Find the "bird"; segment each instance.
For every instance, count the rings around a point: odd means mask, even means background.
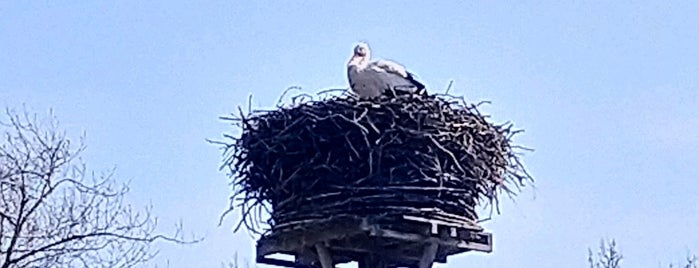
[[[371,51],[367,43],[361,42],[354,47],[352,56],[347,64],[348,78],[351,90],[362,99],[374,98],[387,93],[408,92],[423,94],[425,93],[425,85],[416,80],[412,73],[408,72],[404,66],[395,62],[381,59],[371,63]]]

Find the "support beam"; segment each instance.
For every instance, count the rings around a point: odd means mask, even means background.
[[[325,244],[321,242],[322,243],[317,243],[315,246],[322,268],[334,268],[333,263],[332,257],[329,250]]]
[[[445,221],[433,221],[433,219],[414,216],[399,218],[383,217],[362,217],[354,216],[347,218],[335,218],[315,224],[311,221],[305,222],[299,226],[288,226],[283,229],[278,229],[261,237],[257,243],[257,259],[259,263],[298,268],[305,267],[330,268],[356,260],[361,268],[411,267],[416,268],[432,268],[435,263],[446,263],[447,257],[469,251],[492,252],[492,234],[478,231]],[[294,261],[284,261],[271,257],[276,253],[295,256]]]
[[[419,263],[419,268],[431,268],[435,258],[439,245],[436,243],[432,243],[425,246],[422,257]]]

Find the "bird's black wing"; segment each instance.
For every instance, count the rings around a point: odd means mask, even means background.
[[[421,95],[425,93],[426,93],[426,89],[425,85],[415,79],[412,73],[406,71],[407,75],[406,79],[417,88],[415,93]]]

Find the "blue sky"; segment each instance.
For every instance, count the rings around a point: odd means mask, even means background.
[[[44,114],[51,108],[73,138],[85,131],[88,147],[82,158],[92,170],[100,171],[115,167],[117,178],[131,183],[130,200],[135,204],[152,204],[163,231],[169,231],[180,219],[188,231],[207,237],[204,242],[190,247],[156,243],[161,253],[150,266],[191,267],[218,267],[235,253],[253,260],[253,242],[245,232],[233,233],[234,216],[218,226],[219,215],[225,210],[230,189],[224,172],[219,172],[220,151],[205,141],[233,129],[217,118],[235,111],[252,93],[254,107],[265,108],[274,105],[284,89],[298,85],[309,91],[346,86],[345,65],[356,41],[369,41],[376,57],[398,60],[419,76],[432,92],[442,92],[451,79],[455,82],[453,92],[473,101],[490,100],[492,104],[483,109],[499,122],[510,120],[525,131],[516,141],[537,150],[524,158],[527,166],[536,178],[536,188],[526,188],[515,201],[503,200],[501,213],[483,225],[495,235],[493,254],[467,253],[450,258],[450,267],[586,267],[587,247],[597,247],[601,238],[616,238],[625,257],[625,267],[664,267],[699,249],[699,119],[694,115],[699,109],[699,1],[493,1],[424,3],[416,1],[297,1],[203,1],[196,3],[180,1],[0,1],[0,106],[18,108],[25,104],[30,110]]]

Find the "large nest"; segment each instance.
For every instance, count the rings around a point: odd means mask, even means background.
[[[242,132],[240,136],[224,135],[231,140],[224,141],[224,166],[230,169],[234,187],[234,194],[231,203],[239,205],[243,216],[241,221],[249,230],[258,231],[263,210],[271,216],[265,222],[272,226],[302,220],[325,218],[335,215],[415,214],[425,216],[432,214],[449,215],[454,219],[471,222],[477,220],[476,207],[480,200],[497,201],[499,190],[511,193],[511,185],[518,187],[531,178],[519,160],[516,149],[522,148],[511,144],[511,137],[517,133],[509,123],[497,125],[490,123],[477,109],[477,105],[467,103],[463,99],[445,95],[433,96],[405,94],[397,96],[384,96],[370,100],[360,100],[353,97],[329,97],[318,100],[309,99],[272,110],[243,113],[230,118]]]

